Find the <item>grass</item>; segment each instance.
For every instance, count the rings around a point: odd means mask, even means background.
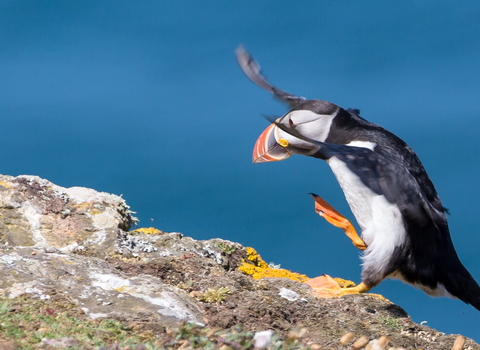
[[[225,243],[221,242],[216,245],[222,250],[222,251],[228,255],[229,255],[235,252],[238,249],[233,245],[232,245]]]
[[[231,292],[230,288],[226,287],[221,287],[217,289],[209,289],[205,292],[200,295],[199,294],[199,299],[202,301],[209,303],[221,303],[226,299],[227,295],[231,293]]]
[[[402,327],[402,326],[398,320],[395,318],[386,316],[384,317],[380,317],[379,316],[378,321],[384,324],[385,326],[393,331],[397,331],[401,329]]]
[[[173,332],[167,332],[167,336],[161,343],[162,349],[199,349],[212,350],[216,349],[229,350],[254,350],[255,339],[254,341],[255,332],[245,330],[239,325],[226,330],[217,330],[217,331],[190,323],[186,323]],[[297,336],[293,334],[283,338],[277,334],[273,333],[270,344],[266,349],[271,350],[306,350],[313,348],[301,343]]]
[[[52,298],[48,300],[32,299],[27,294],[11,300],[0,297],[0,339],[11,343],[15,348],[28,349],[35,349],[39,343],[58,343],[65,344],[60,348],[69,349],[77,349],[108,348],[108,344],[116,344],[121,348],[140,349],[137,345],[142,344],[142,349],[154,349],[153,334],[132,334],[132,329],[114,320],[105,319],[96,321],[86,318],[76,306],[66,298]]]
[[[37,348],[76,350],[156,350],[179,349],[211,349],[254,350],[254,333],[239,326],[224,330],[214,329],[190,323],[185,323],[176,328],[166,330],[166,333],[154,334],[149,331],[143,331],[135,326],[127,326],[115,320],[110,319],[94,320],[87,318],[74,302],[65,297],[52,294],[51,299],[43,300],[24,295],[11,300],[0,296],[0,337],[2,347],[7,345],[14,349],[32,350]],[[300,341],[299,337],[293,334],[283,338],[277,334],[273,334],[268,350],[276,350],[311,349]],[[227,292],[221,288],[219,295],[214,296],[212,302],[218,302]]]

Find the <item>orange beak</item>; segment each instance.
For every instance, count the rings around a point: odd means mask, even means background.
[[[275,138],[274,132],[276,127],[276,124],[270,124],[262,133],[257,140],[254,147],[252,158],[254,163],[261,163],[265,162],[278,161],[286,159],[292,155],[286,149],[278,144]]]

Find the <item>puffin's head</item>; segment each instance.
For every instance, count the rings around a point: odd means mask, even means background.
[[[275,122],[282,125],[287,129],[291,129],[303,136],[309,139],[324,142],[328,136],[332,121],[340,108],[336,105],[327,101],[317,100],[309,100],[301,103],[282,117],[278,118]],[[276,124],[270,124],[263,132],[257,140],[255,144],[252,158],[254,163],[259,163],[283,160],[287,158],[292,154],[298,154],[309,155],[317,150],[318,147],[311,143],[296,137],[279,128]]]

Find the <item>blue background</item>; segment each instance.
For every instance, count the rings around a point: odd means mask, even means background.
[[[328,100],[342,106],[361,108],[362,116],[389,129],[409,143],[418,153],[451,215],[449,220],[453,238],[461,259],[474,276],[480,281],[480,237],[477,223],[480,192],[478,138],[480,127],[480,1],[425,1],[278,1],[100,1],[0,1],[0,56],[1,174],[34,174],[66,187],[83,186],[123,195],[141,220],[140,226],[155,226],[166,231],[178,231],[197,239],[224,238],[255,247],[265,259],[313,277],[323,273],[360,281],[359,253],[339,229],[332,227],[315,214],[308,192],[317,192],[348,217],[353,219],[343,195],[326,163],[297,155],[283,162],[253,165],[251,155],[254,141],[268,124],[259,114],[285,114],[286,108],[247,80],[237,66],[233,50],[242,42],[260,62],[271,81],[287,91],[307,97]],[[400,282],[388,280],[373,290],[405,308],[414,320],[448,333],[461,333],[480,341],[480,312],[457,300],[434,299]]]

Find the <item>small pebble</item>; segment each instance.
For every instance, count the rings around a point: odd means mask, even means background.
[[[342,345],[346,345],[350,343],[353,339],[354,337],[354,333],[350,332],[349,332],[342,336],[339,342]]]
[[[363,336],[359,338],[352,344],[353,349],[357,350],[362,348],[366,346],[369,342],[369,340],[364,336]]]
[[[378,344],[382,349],[385,348],[388,343],[390,338],[386,336],[381,336],[378,340]]]
[[[307,328],[301,326],[297,326],[289,332],[288,337],[291,338],[295,339],[299,339],[305,336],[307,332]]]
[[[254,348],[257,349],[266,349],[270,344],[273,333],[273,331],[269,330],[266,331],[256,332],[254,336]]]
[[[58,248],[57,250],[56,248],[51,246],[48,246],[44,248],[44,252],[47,253],[56,253],[58,252]]]
[[[465,342],[465,338],[463,336],[459,335],[458,335],[451,349],[454,350],[462,350],[464,347]]]
[[[385,336],[381,336],[380,338],[372,340],[368,344],[365,348],[367,350],[384,350],[389,340],[389,337]]]

